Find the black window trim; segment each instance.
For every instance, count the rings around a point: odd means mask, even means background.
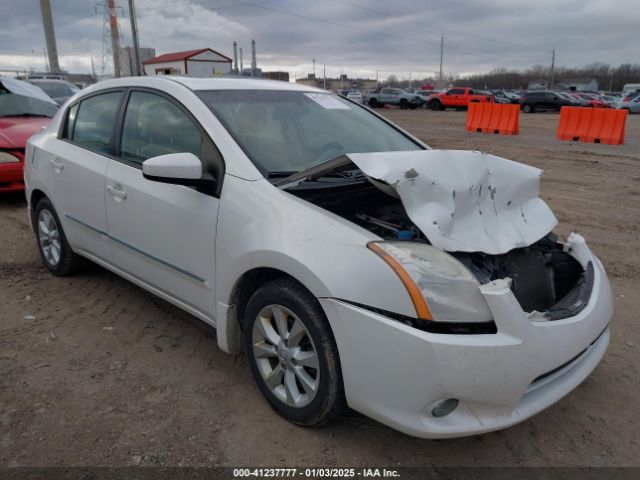
[[[226,162],[222,153],[203,126],[181,102],[171,95],[161,90],[155,88],[136,86],[125,86],[105,89],[93,92],[76,100],[66,107],[59,129],[57,139],[116,161],[141,171],[143,166],[139,163],[122,158],[120,148],[123,124],[127,106],[132,92],[136,91],[154,94],[164,98],[173,104],[189,118],[203,137],[203,144],[214,149],[220,159],[221,165],[219,176],[216,180],[216,189],[212,193],[216,198],[220,197],[226,169]],[[117,108],[109,145],[111,153],[102,152],[77,143],[71,139],[62,137],[68,122],[70,109],[85,100],[96,96],[114,92],[121,92],[121,97]],[[194,93],[195,98],[202,102],[200,98]]]
[[[64,113],[63,120],[60,125],[57,137],[57,139],[68,143],[80,148],[111,159],[117,159],[113,154],[114,138],[117,122],[124,97],[126,89],[125,87],[116,87],[97,91],[77,99],[66,108]],[[80,111],[79,105],[83,101],[100,95],[118,92],[122,94],[116,110],[115,121],[111,132],[109,145],[110,153],[105,152],[90,148],[88,146],[74,142],[72,138],[66,138],[63,136],[67,125],[71,108],[78,105],[78,114]],[[77,115],[74,124],[74,132],[75,130],[75,124],[77,121]]]

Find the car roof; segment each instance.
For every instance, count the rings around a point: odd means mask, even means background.
[[[273,80],[266,80],[254,78],[237,77],[200,78],[177,76],[150,76],[148,77],[128,77],[105,80],[98,83],[99,88],[108,88],[128,86],[159,86],[168,82],[179,83],[192,90],[196,91],[219,90],[268,90],[291,91],[319,92],[330,93],[323,90],[305,85]]]

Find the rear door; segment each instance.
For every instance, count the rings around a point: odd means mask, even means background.
[[[144,160],[164,154],[190,152],[198,156],[206,167],[216,163],[221,182],[222,157],[205,132],[185,108],[170,96],[157,91],[133,89],[129,92],[116,147],[118,156],[109,162],[106,184],[106,212],[114,265],[134,277],[182,302],[185,306],[210,317],[214,314],[214,269],[216,224],[219,206],[217,194],[201,192],[192,187],[152,181],[143,178],[141,167]]]
[[[447,99],[448,97],[447,104],[448,106],[459,107],[465,105],[464,96],[464,89],[455,88],[447,91]]]
[[[47,174],[50,199],[60,218],[67,238],[74,250],[93,255],[104,261],[110,261],[110,248],[106,233],[107,228],[105,209],[105,176],[113,146],[113,137],[117,111],[123,96],[122,90],[100,92],[84,98],[70,106],[65,113],[63,128],[57,140],[50,142],[46,152],[42,151],[37,157],[37,168],[49,170]]]

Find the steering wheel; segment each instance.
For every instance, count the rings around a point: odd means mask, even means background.
[[[320,163],[334,158],[339,155],[343,153],[344,149],[342,145],[336,142],[329,142],[317,148],[317,151],[321,152],[318,156],[318,163]]]

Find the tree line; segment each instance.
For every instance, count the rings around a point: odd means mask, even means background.
[[[437,77],[429,77],[419,80],[400,80],[394,75],[389,76],[385,84],[391,86],[405,88],[410,86],[417,87],[424,84],[430,84],[444,87],[451,86],[465,86],[480,89],[526,89],[530,83],[541,81],[549,83],[551,78],[550,66],[536,65],[526,70],[511,70],[503,68],[497,68],[485,73],[463,76],[449,75],[443,80],[444,86],[439,83]],[[564,80],[575,79],[593,79],[597,81],[599,90],[615,92],[621,91],[624,85],[630,83],[640,83],[640,64],[624,64],[614,67],[599,62],[582,67],[556,67],[554,73],[554,85]]]

